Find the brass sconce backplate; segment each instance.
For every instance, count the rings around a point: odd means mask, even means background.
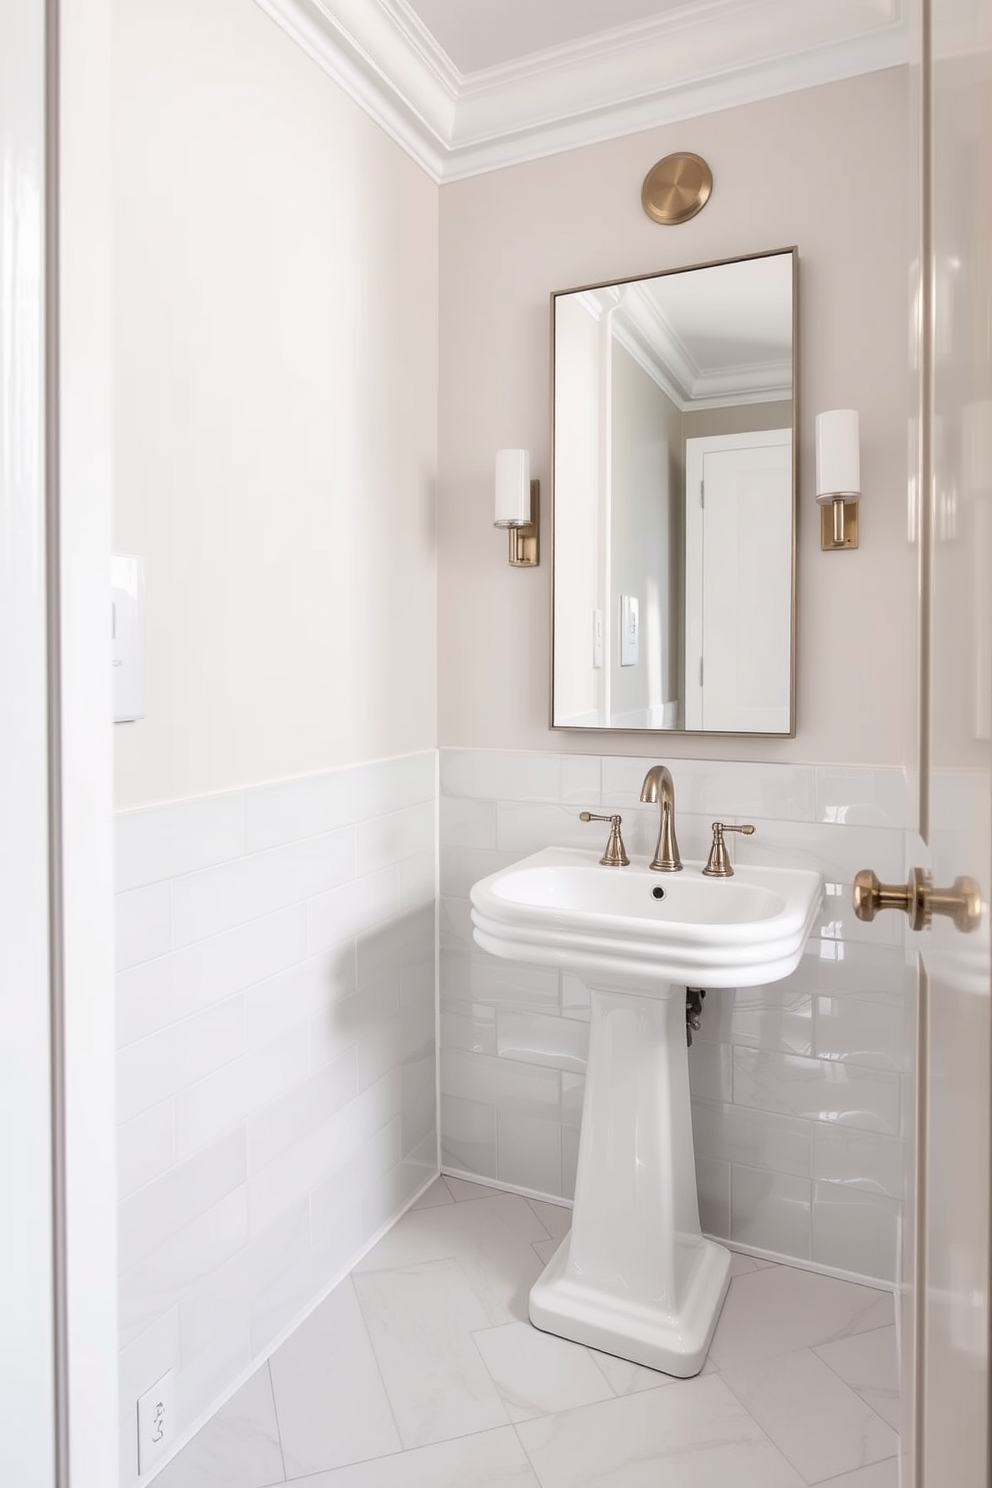
[[[704,158],[692,153],[682,152],[666,156],[654,165],[645,178],[642,187],[641,198],[644,211],[653,221],[665,225],[677,225],[689,220],[702,210],[710,196],[713,184],[712,172]]]
[[[520,567],[535,567],[539,565],[540,497],[540,483],[537,479],[530,482],[531,500],[531,521],[527,526],[508,528],[508,561],[511,566]]]
[[[825,502],[820,506],[821,524],[821,550],[826,551],[834,551],[856,549],[859,545],[858,512],[858,503],[837,498],[832,502]]]

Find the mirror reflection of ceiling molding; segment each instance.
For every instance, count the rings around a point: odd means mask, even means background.
[[[737,105],[905,63],[909,54],[908,0],[586,0],[582,7],[568,0],[368,0],[254,0],[438,182],[453,180]]]
[[[791,255],[783,253],[702,268],[692,273],[663,274],[617,285],[593,287],[575,294],[576,300],[595,321],[610,312],[612,336],[682,412],[754,403],[788,401],[792,396]]]

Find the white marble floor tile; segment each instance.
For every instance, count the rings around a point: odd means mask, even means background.
[[[825,1343],[892,1323],[892,1294],[786,1266],[774,1266],[737,1276],[732,1282],[709,1353],[719,1369]]]
[[[825,1363],[893,1428],[898,1430],[901,1423],[898,1381],[898,1364],[895,1328],[890,1326],[820,1346],[814,1350]]]
[[[416,1201],[411,1207],[412,1210],[439,1207],[453,1204],[454,1200],[443,1179],[439,1177]]]
[[[291,1478],[398,1451],[402,1446],[351,1280],[346,1280],[304,1321],[269,1360],[287,1475]]]
[[[894,1457],[881,1462],[858,1469],[852,1473],[840,1475],[821,1484],[818,1488],[899,1488],[899,1469],[898,1458]]]
[[[550,1237],[560,1242],[570,1230],[572,1221],[572,1208],[538,1200],[529,1199],[527,1202],[544,1226]]]
[[[559,1246],[560,1241],[553,1239],[544,1240],[533,1242],[532,1248],[540,1260],[542,1267],[547,1265],[553,1257]]]
[[[723,1369],[721,1377],[809,1485],[896,1455],[899,1437],[868,1405],[809,1349]]]
[[[494,1326],[508,1321],[527,1321],[527,1299],[531,1287],[543,1268],[532,1248],[533,1242],[548,1238],[546,1230],[523,1197],[504,1193],[491,1194],[486,1198],[433,1209],[409,1211],[357,1266],[354,1275],[448,1258],[457,1258],[486,1311],[486,1324]]]
[[[504,1425],[508,1418],[499,1394],[472,1341],[471,1333],[487,1327],[489,1318],[456,1259],[441,1259],[398,1269],[373,1271],[355,1275],[354,1284],[404,1447],[411,1448]]]
[[[543,1488],[689,1488],[803,1488],[802,1480],[717,1375],[674,1383],[658,1390],[643,1392],[520,1424],[516,1429]]]
[[[266,1488],[286,1481],[268,1365],[263,1365],[212,1418],[154,1480],[163,1488]]]
[[[626,1395],[646,1390],[655,1389],[674,1382],[675,1377],[590,1348],[589,1352],[596,1365],[604,1375],[616,1395]],[[702,1372],[713,1372],[714,1368],[708,1359]]]
[[[475,1343],[503,1401],[509,1420],[516,1422],[612,1398],[615,1393],[584,1347],[539,1330],[525,1323],[512,1323],[473,1333]]]
[[[502,1191],[491,1186],[480,1184],[448,1175],[444,1175],[443,1180],[455,1201],[460,1202],[478,1199],[491,1198]]]
[[[411,1450],[396,1456],[359,1464],[306,1478],[298,1488],[541,1488],[513,1429],[507,1426],[471,1436]]]
[[[760,1262],[753,1258],[740,1253],[731,1251],[731,1262],[730,1275],[732,1279],[737,1276],[746,1274],[763,1268],[764,1263]]]

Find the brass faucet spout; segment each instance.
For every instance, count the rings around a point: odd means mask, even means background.
[[[675,794],[673,778],[669,769],[663,765],[655,765],[649,769],[643,781],[640,798],[643,803],[660,803],[661,818],[658,838],[654,856],[649,868],[657,871],[672,872],[680,871],[683,866],[679,852],[675,826]]]

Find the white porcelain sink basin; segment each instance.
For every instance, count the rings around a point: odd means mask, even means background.
[[[473,885],[471,896],[476,943],[505,959],[562,966],[597,982],[649,991],[660,982],[719,987],[758,985],[787,976],[796,966],[821,903],[821,878],[814,870],[741,866],[730,879],[705,878],[699,864],[687,864],[681,873],[659,873],[636,861],[623,868],[604,868],[594,851],[552,847],[539,851]]]
[[[698,863],[675,873],[652,872],[644,861],[620,868],[602,866],[594,851],[548,847],[480,881],[470,891],[475,940],[484,950],[507,960],[557,966],[576,973],[590,988],[591,1024],[572,1228],[530,1293],[529,1316],[540,1329],[683,1378],[701,1370],[729,1282],[730,1254],[701,1233],[693,1156],[685,1018],[685,986],[713,989],[767,983],[787,976],[797,965],[821,901],[820,875],[810,870],[740,866],[731,879],[705,878]]]

